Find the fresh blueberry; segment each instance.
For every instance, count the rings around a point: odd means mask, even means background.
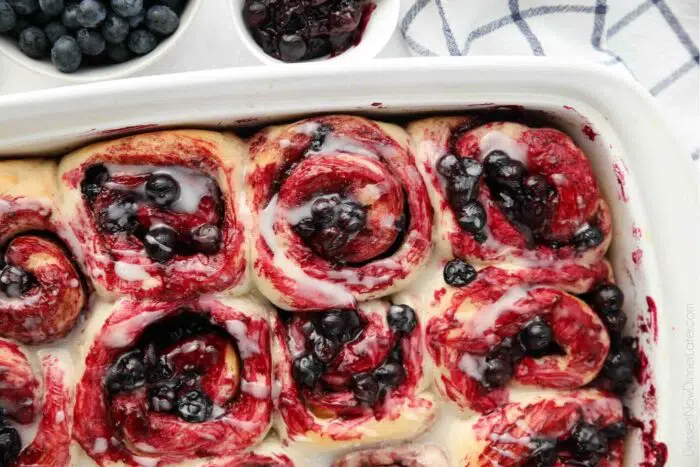
[[[414,309],[407,305],[392,305],[389,309],[387,315],[387,321],[390,328],[396,332],[407,334],[411,333],[417,324],[417,321]]]
[[[0,466],[11,466],[15,464],[21,450],[21,439],[16,429],[9,426],[2,426],[0,429]]]
[[[452,179],[458,175],[464,175],[463,167],[460,162],[460,158],[453,154],[447,153],[440,158],[437,163],[437,170],[439,174],[448,179]]]
[[[131,32],[128,37],[128,46],[131,51],[138,55],[144,55],[149,53],[154,50],[158,43],[156,37],[148,31],[140,29],[138,29]]]
[[[145,12],[146,11],[142,10],[140,12],[133,16],[126,18],[128,20],[130,28],[133,30],[139,28],[144,24],[145,20]]]
[[[45,26],[44,31],[51,45],[53,45],[60,37],[68,34],[68,30],[63,24],[58,21],[54,21]]]
[[[8,2],[4,0],[0,0],[0,33],[6,33],[11,31],[15,28],[17,19],[15,12]]]
[[[333,360],[339,349],[339,344],[338,342],[316,334],[313,340],[313,354],[318,360],[326,364]]]
[[[365,373],[353,376],[353,392],[355,397],[359,402],[371,405],[375,403],[379,395],[379,384],[371,374]]]
[[[358,203],[351,201],[347,201],[337,205],[338,226],[348,233],[357,233],[364,229],[366,224],[366,212],[364,207]]]
[[[174,409],[176,398],[176,391],[178,387],[177,383],[170,381],[164,381],[150,386],[149,393],[150,409],[156,412],[169,412]]]
[[[620,439],[625,437],[628,432],[628,428],[627,424],[624,420],[620,420],[604,427],[601,431],[607,439]]]
[[[607,450],[607,438],[597,429],[595,425],[581,421],[574,428],[570,436],[570,440],[573,444],[575,453],[585,457],[592,455],[603,455]]]
[[[624,295],[620,288],[610,282],[599,286],[594,290],[591,296],[593,306],[598,312],[605,313],[613,311],[621,311],[624,301]]]
[[[146,367],[143,361],[143,356],[140,350],[132,350],[120,356],[111,366],[107,372],[105,383],[108,390],[113,393],[117,392],[128,391],[144,386],[146,382]]]
[[[151,259],[158,262],[165,262],[171,259],[175,254],[175,249],[177,241],[177,234],[174,229],[166,225],[158,225],[150,229],[144,238],[144,245],[146,252]]]
[[[110,178],[109,172],[103,164],[95,164],[86,169],[81,185],[81,191],[89,200],[94,200],[101,191],[103,186]]]
[[[540,317],[536,317],[527,324],[519,333],[519,337],[524,349],[530,352],[538,352],[546,349],[553,343],[553,331],[550,325]]]
[[[22,52],[29,57],[37,59],[45,57],[49,50],[49,41],[43,30],[35,26],[26,27],[20,34],[19,39],[19,47]]]
[[[38,2],[40,7],[43,12],[50,16],[57,16],[63,11],[64,7],[64,0],[39,0]]]
[[[78,20],[78,16],[79,4],[68,4],[62,14],[61,20],[63,24],[67,29],[72,30],[76,30],[82,27]]]
[[[105,41],[101,34],[97,31],[92,29],[82,28],[76,32],[76,40],[83,54],[90,56],[96,56],[102,53],[105,49]]]
[[[148,9],[146,13],[146,27],[152,32],[163,35],[171,35],[179,26],[179,18],[175,12],[166,6],[160,5],[155,5]]]
[[[117,63],[121,63],[129,60],[132,56],[131,52],[123,42],[116,44],[106,43],[106,49],[108,57],[113,61]]]
[[[340,310],[323,313],[318,322],[319,332],[329,339],[345,343],[353,340],[362,329],[362,325],[358,315],[354,310]]]
[[[102,230],[108,233],[125,232],[134,232],[138,226],[138,221],[136,217],[137,209],[137,205],[135,200],[131,198],[125,198],[116,201],[103,210],[99,216],[99,224]],[[58,43],[63,39],[59,39]]]
[[[405,371],[402,365],[395,362],[386,362],[374,370],[374,377],[377,381],[377,382],[389,387],[397,387],[405,379]]]
[[[17,14],[26,16],[31,14],[38,10],[39,7],[38,0],[7,0]]]
[[[66,73],[72,73],[78,69],[82,60],[82,53],[78,45],[76,40],[72,37],[65,35],[59,38],[54,44],[51,51],[51,60],[55,67],[60,71]]]
[[[461,208],[458,214],[458,223],[463,230],[469,233],[475,234],[480,232],[485,228],[487,216],[483,206],[479,201],[474,200],[469,202]]]
[[[102,33],[106,42],[113,44],[118,44],[123,42],[126,38],[129,32],[129,23],[125,20],[117,15],[109,14],[102,26]]]
[[[281,60],[288,62],[296,62],[300,60],[305,56],[307,49],[306,43],[302,37],[297,34],[285,34],[280,38],[279,45],[279,51]]]
[[[176,180],[170,175],[162,173],[154,173],[149,178],[145,187],[146,196],[158,205],[164,207],[169,206],[180,198],[180,187]]]
[[[211,400],[202,392],[198,390],[193,390],[182,395],[177,399],[175,407],[175,414],[184,420],[191,423],[201,423],[209,419],[212,413],[212,409],[213,405]]]
[[[531,443],[533,449],[528,460],[527,466],[536,467],[553,467],[556,465],[557,457],[556,445],[557,443],[556,439],[541,438],[532,439]]]
[[[78,6],[77,19],[81,26],[87,28],[94,28],[101,24],[105,19],[107,14],[107,10],[105,6],[101,1],[95,0],[81,0]]]
[[[579,250],[584,250],[595,247],[603,242],[604,236],[601,230],[596,226],[589,225],[575,234],[573,241],[575,248]]]
[[[268,20],[268,11],[266,2],[259,0],[246,0],[243,10],[243,18],[245,23],[248,27],[255,28],[263,25]]]
[[[8,298],[19,298],[29,291],[34,281],[31,275],[23,269],[15,266],[10,266],[6,265],[0,274],[0,287]]]
[[[513,367],[510,361],[502,358],[486,359],[486,367],[482,376],[482,381],[485,386],[492,388],[505,386],[504,385],[509,381],[513,374]]]
[[[113,11],[124,18],[136,16],[138,14],[143,10],[143,0],[111,0],[111,6]]]
[[[317,231],[315,223],[311,217],[307,217],[301,219],[298,223],[293,226],[294,231],[302,238],[305,239],[311,238]]]
[[[315,386],[325,369],[323,363],[315,358],[311,355],[305,355],[298,358],[294,361],[292,370],[294,379],[303,387],[311,389]]]
[[[222,238],[220,229],[214,225],[210,224],[204,224],[192,230],[191,237],[192,243],[196,251],[209,255],[215,254],[220,250]]]
[[[443,272],[443,277],[446,283],[451,286],[460,287],[467,285],[476,279],[477,275],[476,269],[468,263],[460,259],[453,259],[445,265]]]

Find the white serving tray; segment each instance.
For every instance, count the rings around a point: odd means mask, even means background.
[[[647,332],[640,337],[643,351],[649,358],[656,394],[656,414],[643,400],[644,387],[628,402],[635,416],[646,421],[655,417],[658,428],[656,438],[669,446],[669,467],[697,465],[697,450],[689,450],[694,436],[686,422],[698,422],[696,404],[687,411],[687,401],[698,401],[684,384],[692,356],[693,319],[690,312],[699,308],[700,256],[696,244],[700,236],[700,204],[690,160],[679,156],[681,151],[647,92],[638,85],[595,65],[535,58],[508,58],[459,59],[451,58],[371,61],[356,65],[324,63],[277,67],[240,68],[107,82],[0,97],[0,156],[56,154],[91,140],[163,127],[247,128],[271,121],[324,112],[358,112],[378,119],[437,112],[452,113],[493,105],[518,105],[547,112],[558,127],[571,135],[590,157],[605,197],[611,206],[614,222],[614,237],[610,255],[619,285],[625,293],[630,326],[654,325],[647,307],[647,297],[652,297],[658,308],[658,338]],[[635,442],[627,457],[627,466],[639,465],[640,442]],[[638,249],[643,252],[641,264],[635,264],[632,253]],[[593,141],[583,130],[587,124],[597,135]]]

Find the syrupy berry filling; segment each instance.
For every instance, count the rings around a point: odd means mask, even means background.
[[[488,352],[483,361],[476,369],[465,368],[470,374],[476,370],[479,374],[482,384],[488,388],[495,388],[504,386],[514,376],[516,364],[526,356],[538,358],[550,355],[562,355],[566,352],[555,342],[553,328],[546,320],[539,316],[534,318],[524,325],[516,335],[504,339],[495,347]]]
[[[246,0],[243,9],[243,19],[255,40],[268,55],[289,62],[295,62],[314,59],[329,55],[334,56],[343,52],[360,41],[364,28],[375,5],[371,0]]]
[[[633,381],[640,363],[637,349],[634,340],[629,337],[623,337],[622,333],[628,318],[622,309],[624,301],[624,293],[613,283],[604,283],[599,285],[590,292],[582,297],[598,315],[605,325],[611,340],[610,350],[600,374],[596,380],[596,384],[615,393],[622,394],[629,388]]]
[[[238,351],[235,343],[224,330],[212,324],[205,316],[183,308],[179,314],[148,327],[133,348],[120,355],[109,368],[105,381],[105,387],[111,408],[110,415],[115,428],[129,431],[148,429],[138,424],[147,411],[171,415],[191,423],[200,423],[216,418],[233,402],[239,390],[241,369]]]
[[[111,253],[117,255],[122,251],[144,250],[147,256],[154,261],[166,262],[178,256],[189,256],[200,253],[210,255],[217,253],[221,247],[222,202],[219,187],[213,178],[201,172],[192,169],[174,166],[155,167],[96,164],[87,169],[81,185],[82,192],[94,215],[96,222]]]
[[[604,234],[599,227],[591,223],[587,223],[581,226],[566,244],[554,239],[550,229],[552,220],[560,200],[558,192],[545,176],[529,172],[523,163],[510,157],[505,151],[495,150],[487,154],[483,161],[483,165],[471,157],[459,157],[450,153],[443,155],[437,162],[437,171],[444,178],[447,197],[462,230],[473,235],[480,244],[486,241],[487,211],[482,203],[478,199],[482,181],[488,189],[491,200],[496,203],[508,220],[522,235],[529,248],[542,244],[559,248],[569,243],[579,250],[585,250],[596,246],[603,242]]]
[[[11,426],[10,426],[4,410],[0,407],[0,466],[10,466],[14,464],[18,457],[22,448],[21,439],[17,430]]]
[[[417,322],[415,311],[407,305],[393,305],[388,308],[386,319],[389,328],[367,321],[376,317],[364,318],[355,310],[337,310],[325,312],[300,314],[291,317],[287,325],[289,329],[290,348],[296,349],[292,366],[293,376],[301,389],[307,406],[318,416],[345,416],[350,417],[364,413],[369,409],[375,409],[388,392],[399,387],[407,377],[403,359],[402,342],[415,329]]]
[[[557,465],[588,467],[597,467],[609,452],[609,444],[622,441],[627,432],[627,424],[623,421],[616,422],[604,427],[600,428],[593,424],[580,420],[569,433],[558,438],[536,438],[531,441],[533,448],[528,459],[523,465],[527,467],[553,467]]]

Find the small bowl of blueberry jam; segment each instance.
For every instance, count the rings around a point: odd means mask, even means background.
[[[82,82],[120,78],[134,73],[152,63],[174,44],[190,24],[203,0],[0,0],[0,51],[17,63],[37,72],[67,81]]]
[[[265,64],[277,64],[324,60],[345,60],[374,57],[383,49],[395,30],[399,15],[400,0],[230,0],[236,27],[242,40],[253,54]]]

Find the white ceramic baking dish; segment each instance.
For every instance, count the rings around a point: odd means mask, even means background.
[[[108,82],[4,97],[0,99],[0,156],[57,154],[90,140],[163,127],[192,126],[220,128],[254,127],[269,121],[322,112],[355,112],[381,119],[427,113],[455,113],[496,105],[516,105],[545,111],[554,124],[571,135],[590,157],[614,218],[614,238],[610,255],[619,284],[627,296],[626,307],[634,333],[639,332],[642,350],[648,358],[651,377],[627,402],[635,416],[645,422],[647,436],[651,436],[652,418],[656,424],[655,439],[669,446],[668,467],[697,465],[697,419],[694,373],[694,310],[698,310],[699,252],[696,243],[700,236],[698,192],[689,159],[685,158],[650,97],[642,88],[601,68],[582,64],[531,58],[441,59],[381,60],[354,66],[329,63],[213,71]],[[642,456],[641,441],[636,439],[627,456],[626,465],[639,465]],[[655,390],[655,401],[649,398],[652,384]]]

